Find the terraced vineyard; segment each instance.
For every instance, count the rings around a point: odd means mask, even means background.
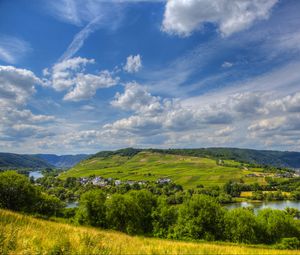
[[[230,160],[224,160],[220,165],[218,160],[210,158],[186,156],[167,154],[146,151],[142,151],[132,156],[113,155],[103,156],[97,156],[83,161],[68,171],[60,175],[61,178],[74,177],[87,177],[91,175],[101,176],[106,178],[110,177],[115,179],[126,180],[138,180],[155,181],[160,178],[169,178],[174,182],[181,185],[185,188],[195,187],[200,184],[206,186],[221,185],[232,179],[243,179],[245,183],[252,183],[257,182],[261,184],[265,183],[264,177],[248,177],[247,174],[263,172],[261,168],[251,168],[243,166],[241,163]]]

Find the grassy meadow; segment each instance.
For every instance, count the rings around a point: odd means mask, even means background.
[[[117,155],[106,157],[96,157],[82,161],[70,170],[60,175],[61,178],[74,177],[86,177],[93,174],[107,178],[110,177],[122,180],[142,180],[155,181],[159,178],[167,177],[172,179],[172,181],[183,186],[185,188],[191,188],[201,184],[205,186],[222,185],[228,181],[234,179],[243,179],[245,183],[252,183],[257,182],[260,184],[265,184],[265,177],[246,177],[247,174],[259,172],[263,170],[259,168],[242,168],[241,163],[230,160],[225,160],[223,165],[218,165],[215,159],[176,155],[155,153],[145,151],[139,153],[132,157],[128,157]]]
[[[0,210],[0,254],[254,254],[299,254],[299,251],[267,249],[266,247],[242,246],[235,244],[210,243],[206,242],[193,242],[173,241],[142,237],[135,237],[113,231],[106,231],[88,227],[81,227],[38,219],[4,210]]]

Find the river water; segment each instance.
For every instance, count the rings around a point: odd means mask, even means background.
[[[290,201],[284,200],[286,201],[274,201],[254,202],[246,202],[234,203],[224,206],[228,209],[232,209],[244,207],[253,207],[255,213],[256,211],[267,208],[282,210],[286,209],[287,207],[294,208],[300,210],[300,201]]]
[[[29,174],[29,178],[33,177],[34,180],[36,180],[43,177],[43,173],[42,175],[41,171],[30,171]]]

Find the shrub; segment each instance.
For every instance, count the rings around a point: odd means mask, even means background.
[[[276,248],[281,249],[299,249],[300,247],[300,242],[298,238],[294,237],[290,238],[282,238],[279,244],[276,245]]]

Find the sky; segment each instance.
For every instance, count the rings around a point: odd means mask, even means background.
[[[232,147],[277,150],[300,151],[300,1],[295,0],[111,0],[0,0],[0,151],[20,153],[47,153],[66,154],[87,153],[128,147],[145,148],[179,148]]]

